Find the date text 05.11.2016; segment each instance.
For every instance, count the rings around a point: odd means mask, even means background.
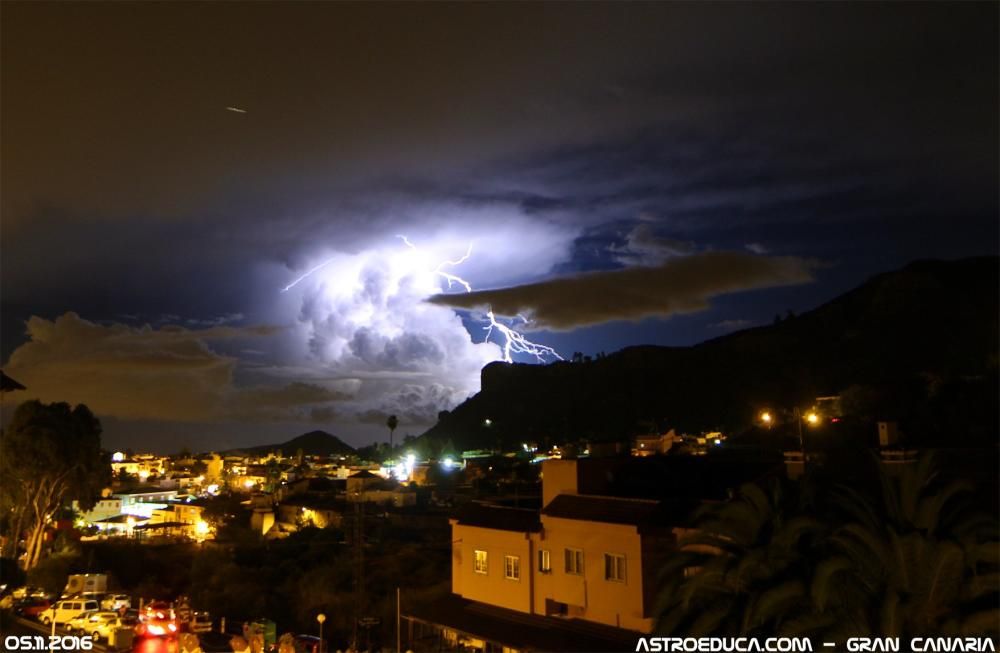
[[[4,638],[3,643],[6,651],[93,651],[94,643],[92,638],[83,636],[57,635],[44,636],[40,635],[29,635],[15,636],[11,635]]]

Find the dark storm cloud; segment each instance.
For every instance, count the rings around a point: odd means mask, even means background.
[[[621,320],[633,321],[655,316],[666,317],[705,310],[713,296],[741,291],[809,282],[815,263],[795,257],[762,257],[739,253],[716,252],[699,254],[668,260],[658,265],[589,273],[514,287],[461,294],[437,295],[428,300],[433,303],[466,309],[491,307],[495,313],[508,316],[527,315],[535,328],[563,330]]]
[[[219,326],[195,330],[170,325],[160,328],[94,324],[69,312],[53,321],[35,317],[27,323],[29,341],[14,351],[6,367],[29,387],[25,398],[85,403],[99,414],[131,419],[169,420],[186,422],[202,420],[233,421],[271,421],[291,419],[311,408],[346,398],[344,394],[313,384],[298,382],[269,387],[240,387],[233,382],[237,359],[215,352],[207,343],[222,340],[258,341],[278,332],[272,327],[237,327]]]
[[[357,376],[360,402],[293,406],[284,412],[306,422],[388,411],[424,424],[478,379],[480,330],[436,319],[363,331],[367,302],[392,292],[371,260],[357,297],[327,306],[328,293],[279,293],[301,273],[333,254],[395,256],[394,235],[404,232],[422,245],[446,242],[433,256],[455,257],[474,238],[478,249],[461,271],[478,287],[511,287],[496,297],[508,304],[537,303],[565,325],[700,309],[717,292],[805,280],[806,263],[727,276],[722,264],[687,287],[660,289],[670,264],[696,265],[726,250],[835,260],[801,296],[807,308],[884,269],[917,257],[994,253],[998,239],[998,6],[994,3],[462,3],[4,3],[0,49],[3,256],[0,260],[2,358],[25,342],[24,321],[34,314],[52,319],[74,309],[107,330],[126,313],[131,321],[198,326],[267,323],[297,327],[247,344],[224,338],[194,358],[217,374],[199,414],[215,421],[235,404],[215,400],[246,387],[281,388],[297,380]],[[336,369],[310,345],[339,341],[355,369]],[[730,314],[705,314],[697,333],[715,335],[710,324],[762,317],[741,305]],[[552,293],[564,284],[582,291],[577,314]],[[758,308],[766,317],[789,306],[762,293]],[[170,409],[167,391],[155,413],[168,421],[189,408]],[[618,303],[604,310],[587,293],[597,287]],[[664,327],[654,336],[673,345],[676,334]],[[780,260],[746,256],[765,266]]]

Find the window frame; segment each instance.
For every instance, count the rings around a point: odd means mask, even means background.
[[[477,574],[488,575],[488,552],[485,550],[474,549],[474,560],[473,571]],[[479,554],[482,554],[482,559],[480,562],[480,558]]]
[[[604,552],[604,579],[610,582],[627,583],[627,569],[626,556],[623,554]],[[620,560],[620,577],[615,573],[619,571],[617,563]]]
[[[585,562],[583,549],[571,547],[565,547],[564,560],[564,568],[566,574],[583,576],[585,569]],[[572,558],[573,564],[569,564]]]
[[[520,556],[508,554],[505,554],[504,559],[504,578],[507,580],[520,581]]]
[[[551,552],[547,549],[538,549],[538,571],[541,573],[551,573],[552,569],[551,564]]]

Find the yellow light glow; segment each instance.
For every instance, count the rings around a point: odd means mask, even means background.
[[[150,476],[150,472],[147,470],[143,469],[138,472],[138,476],[139,476],[141,480],[145,480]]]
[[[209,534],[209,525],[205,521],[199,520],[195,526],[195,530],[198,535],[203,536]]]
[[[771,423],[773,418],[771,414],[767,411],[765,411],[761,413],[760,418],[764,423]]]
[[[806,417],[806,420],[811,424],[815,424],[819,422],[819,417],[815,412],[810,412]]]
[[[136,522],[135,518],[131,516],[130,516],[126,518],[126,523],[129,528],[133,528],[135,526]]]
[[[244,481],[244,483],[245,487],[249,489],[254,487],[255,483],[252,479],[248,479]]]

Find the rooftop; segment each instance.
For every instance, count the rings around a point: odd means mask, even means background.
[[[459,507],[451,517],[460,525],[520,532],[536,532],[540,530],[541,524],[537,510],[506,507],[475,501],[471,501]]]
[[[541,510],[543,515],[551,517],[578,520],[630,525],[641,527],[666,527],[682,525],[687,522],[697,503],[688,501],[663,501],[601,496],[560,494]]]
[[[135,495],[158,494],[177,494],[177,489],[165,489],[158,487],[152,486],[150,487],[143,487],[124,489],[113,492],[111,496]]]
[[[403,617],[425,623],[451,628],[472,637],[485,639],[493,643],[522,651],[575,651],[583,653],[622,650],[632,651],[641,633],[581,620],[547,617],[519,612],[471,601],[452,594],[437,601],[421,604],[403,611]]]

